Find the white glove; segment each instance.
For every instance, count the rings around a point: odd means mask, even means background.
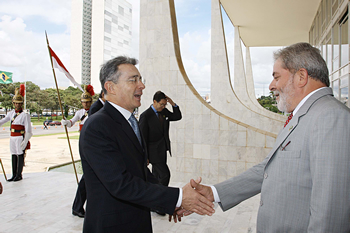
[[[69,120],[62,119],[61,122],[61,124],[65,126],[70,127],[72,126],[71,121]]]
[[[32,135],[31,133],[25,133],[23,141],[22,141],[20,146],[21,148],[21,150],[25,150],[26,146],[27,146],[28,142],[30,139]]]

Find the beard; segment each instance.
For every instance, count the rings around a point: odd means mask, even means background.
[[[279,100],[277,100],[277,108],[282,112],[288,112],[288,108],[289,110],[291,106],[291,101],[293,98],[295,94],[295,90],[292,84],[293,84],[293,78],[291,78],[288,82],[286,86],[282,89],[281,88],[281,92],[277,91],[274,91],[273,93],[274,95],[279,94]]]

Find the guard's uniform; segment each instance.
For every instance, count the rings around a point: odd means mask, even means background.
[[[11,130],[10,145],[10,149],[12,156],[12,177],[6,181],[18,181],[22,180],[22,173],[24,164],[24,160],[25,150],[30,149],[30,143],[29,141],[32,135],[32,130],[30,116],[22,110],[22,105],[24,101],[25,85],[21,83],[20,88],[15,88],[15,94],[12,99],[15,109],[9,112],[6,117],[0,120],[0,126],[9,121],[11,121]]]
[[[28,134],[32,135],[32,131],[31,122],[29,114],[22,111],[18,116],[15,110],[11,110],[3,119],[0,120],[0,126],[5,123],[11,120],[12,121],[11,128],[10,147],[10,151],[12,155],[20,155],[24,153],[24,152],[21,148],[21,142],[23,141],[23,137],[25,133],[30,133]],[[28,142],[26,149],[31,149],[29,148],[28,148],[30,144]],[[13,119],[16,115],[16,118],[13,120]]]
[[[83,125],[86,120],[87,120],[88,116],[88,108],[87,110],[85,109],[81,109],[77,111],[74,116],[70,121],[71,121],[71,126],[73,126],[78,120],[82,121],[79,123],[79,131],[81,131]]]

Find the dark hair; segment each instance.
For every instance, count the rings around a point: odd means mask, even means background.
[[[158,91],[154,94],[153,99],[154,100],[157,102],[159,102],[163,99],[166,99],[166,97],[164,93],[160,91]]]
[[[102,89],[99,95],[99,98],[103,99],[101,98],[103,98],[102,93],[103,95],[103,91]]]
[[[100,70],[100,81],[102,89],[105,94],[107,94],[107,90],[104,88],[104,84],[108,81],[112,81],[113,83],[117,83],[119,78],[120,74],[118,71],[118,66],[122,64],[130,64],[135,65],[139,62],[138,61],[137,59],[124,56],[118,56],[108,61],[103,64]]]
[[[282,49],[274,53],[274,59],[275,61],[279,59],[283,62],[282,66],[284,69],[288,69],[291,73],[295,74],[299,69],[303,68],[307,70],[309,76],[314,79],[320,81],[324,84],[329,87],[330,86],[329,75],[328,69],[326,63],[322,57],[319,49],[314,47],[308,43],[297,43]]]

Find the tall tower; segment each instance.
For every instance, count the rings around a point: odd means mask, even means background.
[[[91,84],[95,87],[95,92],[99,92],[101,88],[99,80],[99,71],[102,64],[106,61],[114,57],[121,55],[131,56],[132,22],[132,5],[125,0],[72,0],[71,44],[71,53],[70,72],[77,81],[83,84]]]

